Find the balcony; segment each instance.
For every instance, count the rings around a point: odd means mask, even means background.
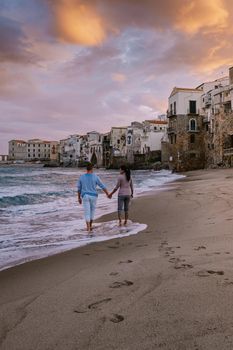
[[[168,119],[170,117],[172,117],[177,115],[176,111],[168,111],[167,114]]]

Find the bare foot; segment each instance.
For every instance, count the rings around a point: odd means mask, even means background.
[[[127,221],[124,221],[124,226],[127,226]]]
[[[122,226],[122,223],[120,219],[119,222],[119,226]]]

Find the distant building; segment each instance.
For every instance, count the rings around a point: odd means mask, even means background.
[[[152,120],[147,120],[143,122],[144,130],[144,134],[142,138],[142,143],[141,145],[142,149],[142,153],[145,153],[149,151],[157,151],[161,150],[161,142],[164,138],[167,132],[168,123],[167,119],[165,120],[156,119]]]
[[[8,161],[8,155],[0,155],[0,163],[4,163]]]
[[[94,165],[98,165],[96,166],[101,167],[103,163],[103,135],[95,131],[93,131],[87,133],[87,139],[89,151],[89,161]]]
[[[167,121],[163,120],[156,120],[147,120],[141,123],[137,122],[133,122],[127,129],[126,143],[127,147],[127,161],[132,164],[136,163],[141,165],[148,163],[152,163],[161,160],[161,140],[165,137],[167,128]]]
[[[127,127],[113,127],[111,128],[110,137],[110,145],[112,149],[113,156],[116,157],[126,157],[127,150],[126,149],[126,137]]]
[[[8,142],[8,159],[13,161],[17,160],[21,160],[26,161],[27,159],[27,142],[23,140],[19,140],[15,139]]]
[[[34,161],[48,161],[52,160],[57,161],[58,159],[58,141],[45,141],[38,139],[32,139],[27,141],[21,140],[13,140],[9,141],[9,157],[8,155],[9,160]]]

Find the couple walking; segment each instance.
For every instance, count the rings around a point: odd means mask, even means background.
[[[84,213],[88,232],[92,232],[92,227],[98,194],[97,193],[97,187],[100,187],[105,193],[108,198],[111,199],[113,194],[119,189],[118,196],[118,211],[119,227],[122,223],[122,217],[121,215],[124,210],[125,215],[124,220],[124,225],[127,225],[129,206],[130,200],[133,195],[133,184],[131,176],[130,171],[126,166],[121,166],[120,170],[120,174],[118,177],[117,183],[115,187],[111,193],[109,193],[105,185],[101,181],[99,177],[93,172],[93,165],[90,163],[88,163],[86,169],[86,173],[80,176],[77,184],[78,192],[78,200],[79,204],[83,204],[84,209]]]

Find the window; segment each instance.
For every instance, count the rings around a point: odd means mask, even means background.
[[[173,111],[172,104],[170,104],[170,110],[171,116],[173,113]]]
[[[196,114],[196,101],[192,100],[190,100],[189,103],[189,113],[194,114]]]
[[[194,131],[196,131],[196,120],[195,119],[191,119],[189,123],[189,130]]]
[[[190,137],[190,143],[193,143],[191,144],[195,143],[195,134],[191,134]]]
[[[231,147],[232,149],[233,147],[233,135],[230,135]]]
[[[155,132],[157,129],[156,125],[154,128]]]
[[[132,141],[132,139],[131,135],[128,135],[127,138],[127,144],[130,145]]]
[[[174,114],[176,114],[176,100],[174,103]]]

